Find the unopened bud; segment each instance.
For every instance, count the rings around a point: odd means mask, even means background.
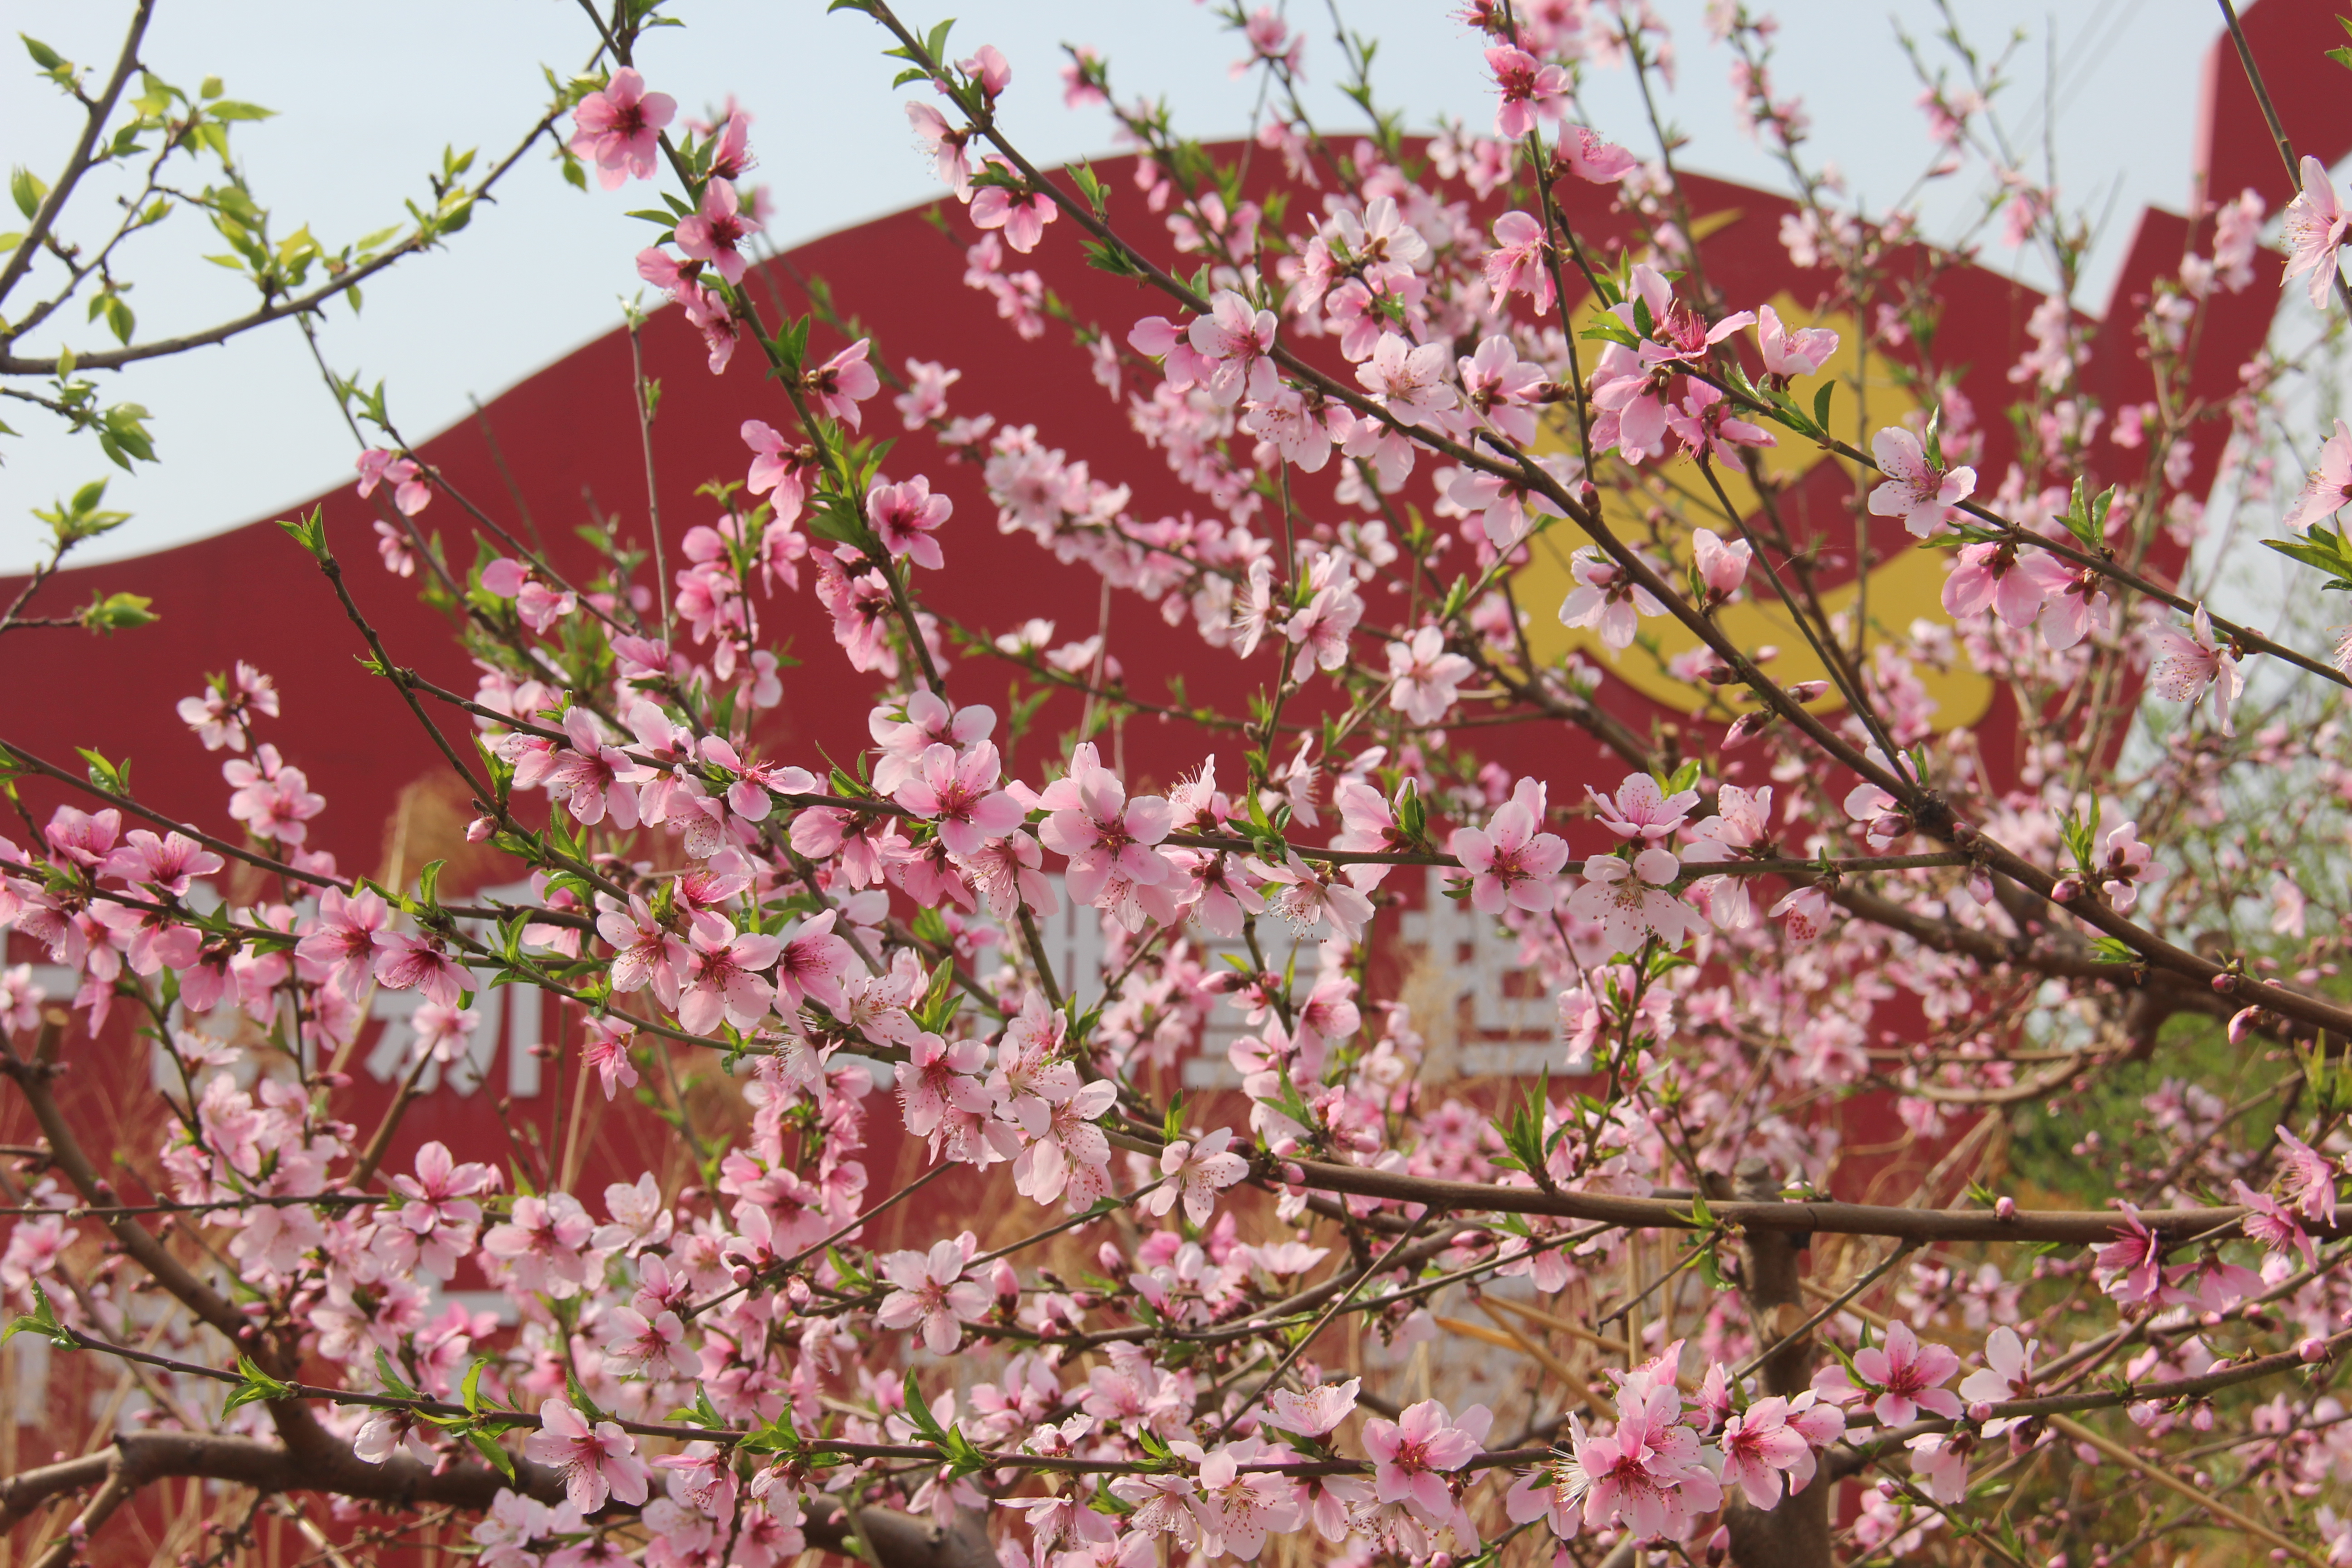
[[[1731,724],[1726,733],[1723,745],[1727,750],[1742,745],[1764,730],[1776,719],[1777,715],[1769,710],[1760,710],[1741,716]]]
[[[1786,688],[1786,693],[1792,700],[1801,703],[1811,702],[1825,695],[1829,689],[1829,683],[1823,679],[1793,683]]]
[[[1967,1409],[1967,1414],[1969,1419],[1980,1424],[1992,1418],[1994,1407],[1990,1402],[1977,1401],[1969,1405]]]
[[[2017,1215],[2017,1205],[2013,1197],[2004,1194],[1997,1198],[1994,1206],[1995,1216],[2003,1221],[2011,1221],[2015,1219]]]
[[[1597,510],[1600,505],[1600,493],[1594,484],[1588,479],[1580,483],[1578,493],[1578,500],[1580,505],[1588,510]]]
[[[2218,994],[2227,995],[2235,992],[2239,983],[2239,975],[2225,972],[2213,976],[2210,986]]]
[[[754,1270],[745,1265],[739,1263],[730,1269],[730,1276],[734,1284],[740,1287],[749,1286],[754,1277]]]
[[[489,839],[497,826],[491,817],[485,816],[475,818],[468,824],[466,833],[466,837],[468,843],[480,843]]]
[[[2242,1009],[2232,1016],[2227,1027],[2228,1038],[2232,1045],[2243,1045],[2246,1038],[2258,1025],[2264,1011],[2258,1006],[2250,1006]]]
[[[1727,1559],[1730,1547],[1730,1537],[1727,1526],[1719,1525],[1706,1543],[1705,1560],[1710,1568],[1714,1568]]]
[[[1126,1256],[1114,1243],[1105,1242],[1098,1250],[1097,1257],[1098,1266],[1105,1275],[1116,1277],[1127,1267]]]
[[[2297,1346],[2298,1358],[2305,1363],[2315,1364],[2327,1360],[2329,1356],[2329,1348],[2327,1341],[2315,1335],[2303,1340]]]
[[[1727,664],[1717,662],[1707,667],[1700,672],[1700,679],[1710,685],[1720,686],[1729,683],[1736,677],[1733,669]]]
[[[1281,1176],[1285,1184],[1293,1188],[1302,1188],[1306,1183],[1306,1175],[1302,1166],[1295,1162],[1285,1162],[1281,1168]]]
[[[329,1071],[319,1074],[316,1081],[320,1087],[331,1089],[349,1089],[354,1080],[350,1073],[339,1071]]]
[[[2070,876],[2058,881],[2053,890],[2051,897],[2059,903],[2070,903],[2080,898],[2085,890],[2085,886],[2081,877]]]
[[[1016,1273],[1008,1261],[1000,1258],[992,1266],[991,1283],[992,1293],[998,1301],[1009,1304],[1017,1300],[1020,1288]]]

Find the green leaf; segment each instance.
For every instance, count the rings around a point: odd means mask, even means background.
[[[908,1422],[932,1443],[944,1447],[947,1441],[947,1434],[931,1413],[923,1397],[914,1372],[910,1368],[905,1374],[902,1389]]]
[[[152,602],[149,597],[123,592],[110,595],[94,594],[91,603],[77,612],[76,619],[82,626],[97,635],[109,636],[119,630],[135,629],[152,623],[161,616],[152,609]]]
[[[1816,430],[1825,434],[1828,428],[1829,415],[1835,384],[1834,381],[1825,381],[1817,391],[1814,397],[1812,417]]]
[[[240,1354],[237,1363],[242,1381],[229,1394],[224,1403],[224,1414],[251,1403],[281,1401],[291,1398],[295,1393],[292,1386],[273,1377],[261,1369],[249,1356]]]
[[[53,48],[30,36],[19,33],[20,39],[36,64],[44,71],[55,71],[63,68],[66,62]]]
[[[65,1327],[56,1316],[53,1306],[37,1279],[30,1286],[36,1307],[34,1313],[16,1316],[0,1333],[0,1345],[4,1345],[20,1332],[34,1332],[58,1348],[71,1351],[79,1348],[71,1330]]]
[[[492,1435],[478,1429],[468,1429],[465,1435],[485,1459],[510,1481],[516,1479],[516,1470],[512,1458]]]
[[[36,216],[47,192],[47,185],[27,170],[20,166],[13,170],[10,179],[11,195],[22,215],[28,220]]]

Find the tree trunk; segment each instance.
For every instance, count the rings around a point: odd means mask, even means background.
[[[1757,1510],[1735,1491],[1723,1516],[1730,1536],[1731,1561],[1741,1568],[1831,1568],[1830,1479],[1823,1471],[1801,1492],[1769,1510]],[[1807,1319],[1801,1288],[1807,1236],[1784,1231],[1751,1229],[1747,1232],[1744,1291],[1763,1344],[1772,1344],[1793,1331]],[[1764,1394],[1793,1397],[1809,1388],[1816,1355],[1810,1333],[1777,1352],[1759,1368]],[[1753,1160],[1741,1163],[1737,1173],[1738,1197],[1751,1201],[1774,1201],[1779,1186],[1765,1163]]]

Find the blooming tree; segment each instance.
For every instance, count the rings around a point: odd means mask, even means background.
[[[470,903],[348,874],[312,842],[304,716],[247,665],[185,697],[189,744],[224,754],[226,821],[182,821],[142,803],[93,711],[87,773],[1,738],[21,826],[0,840],[0,925],[76,979],[0,973],[1,1068],[38,1141],[17,1147],[1,1283],[12,1336],[114,1360],[145,1396],[137,1419],[0,1480],[0,1516],[47,1566],[133,1551],[115,1516],[188,1479],[214,1529],[194,1561],[223,1561],[264,1506],[327,1500],[301,1521],[324,1555],[382,1552],[460,1528],[488,1564],[771,1565],[813,1547],[891,1568],[1323,1554],[1335,1561],[2124,1561],[2174,1532],[2222,1530],[2299,1561],[2352,1561],[2341,898],[2345,650],[2309,652],[2219,613],[2236,553],[2185,488],[2197,443],[2225,448],[2242,507],[2273,495],[2273,442],[2293,424],[2294,367],[2258,356],[2232,397],[2195,393],[2200,331],[2247,289],[2297,284],[2325,311],[2347,235],[2327,172],[2313,158],[2265,260],[2251,192],[2108,336],[2137,346],[2151,402],[2100,406],[2083,379],[2092,349],[2064,288],[2009,372],[2017,451],[2003,474],[1937,329],[1952,258],[1837,205],[1800,105],[1776,94],[1769,18],[1725,3],[1706,10],[1744,120],[1788,166],[1797,195],[1780,237],[1818,300],[1761,299],[1736,269],[1708,268],[1667,138],[1651,156],[1578,121],[1593,72],[1672,69],[1673,42],[1645,7],[1471,3],[1493,125],[1407,140],[1342,30],[1338,65],[1370,128],[1318,125],[1300,104],[1307,41],[1273,10],[1225,14],[1270,106],[1244,162],[1172,131],[1158,106],[1115,107],[1138,189],[1034,165],[996,118],[1042,64],[849,0],[901,68],[907,115],[969,231],[967,280],[1025,338],[1061,333],[1202,501],[1155,522],[1014,414],[954,410],[961,370],[754,287],[766,193],[753,190],[751,121],[678,107],[645,3],[595,19],[589,68],[488,174],[453,156],[410,225],[339,250],[275,237],[229,155],[229,126],[262,111],[142,73],[140,6],[119,61],[94,74],[29,45],[90,127],[53,181],[19,173],[0,342],[83,302],[118,348],[55,361],[0,357],[6,386],[126,465],[153,459],[143,409],[100,405],[94,371],[320,310],[397,259],[441,242],[543,138],[582,189],[649,191],[640,273],[725,368],[745,469],[710,485],[710,512],[675,537],[606,533],[590,571],[525,540],[401,438],[383,393],[330,376],[355,427],[381,568],[415,581],[460,622],[480,683],[470,695],[402,663],[317,515],[286,520],[368,663],[476,813],[467,837],[508,858],[530,903]],[[610,1097],[638,1088],[691,1145],[692,1178],[468,1159],[394,1136],[422,1073],[461,1058],[490,984],[541,990],[577,1020],[576,1071]],[[1400,871],[1516,943],[1561,1040],[1545,1072],[1494,1092],[1450,1092],[1391,981]],[[1015,535],[1136,596],[1258,688],[1247,716],[1153,706],[1106,642],[1031,621],[991,637],[945,626],[926,581]],[[1983,159],[2013,243],[2045,250],[2068,289],[2088,231],[2002,154],[1995,71],[1924,64],[1930,179]],[[262,302],[212,333],[137,340],[114,239],[201,208]],[[56,1082],[132,1018],[163,1068],[161,1142],[110,1163],[60,1109]],[[44,514],[55,548],[0,633],[133,632],[156,607],[126,595],[41,614],[38,595],[76,546],[119,522],[96,485]],[[2352,552],[2330,526],[2352,467],[2339,422],[2275,542],[2305,589],[2352,584]],[[377,993],[415,993],[408,1077],[392,1112],[363,1137],[343,1063]],[[777,754],[761,718],[796,680],[872,691],[868,750]],[[1042,752],[1022,721],[969,700],[955,660],[999,660],[1086,701],[1078,729]],[[1908,1194],[1847,1191],[1839,1164],[1865,1089],[1886,1098],[1927,1172]],[[1081,321],[1012,256],[1080,246],[1141,305],[1131,321]],[[1889,553],[1927,561],[1951,620],[1890,627],[1860,595]],[[1524,1371],[1507,1398],[1461,1405],[1418,1345],[1476,1345]],[[1178,1092],[1211,1008],[1246,1014],[1233,1094]],[[1206,732],[1178,776],[1122,763],[1118,725],[1144,712]],[[1687,722],[1649,724],[1612,699],[1610,677],[1654,665],[1694,692]],[[1100,922],[1099,984],[1055,971],[1038,923],[1068,904]],[[91,169],[145,169],[114,230],[62,226]],[[689,1126],[672,1068],[704,1058],[737,1086],[724,1125]],[[1771,456],[1830,453],[1843,499],[1801,506]],[[2005,702],[1940,724],[1927,679],[1979,672]],[[1066,98],[1114,105],[1111,65],[1086,48],[1061,68]],[[858,1157],[902,1134],[921,1173],[885,1192]],[[789,665],[776,637],[797,603],[834,633]],[[1560,562],[1559,602],[1521,606],[1522,569]],[[1875,417],[1872,378],[1892,375],[1911,412]],[[421,516],[475,535],[471,566]]]

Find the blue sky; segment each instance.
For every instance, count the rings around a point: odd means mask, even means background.
[[[392,13],[275,0],[163,0],[146,52],[154,68],[184,86],[218,73],[231,94],[281,111],[236,133],[251,180],[283,233],[305,222],[331,246],[394,222],[448,143],[499,157],[530,126],[544,99],[539,67],[577,69],[593,42],[583,16],[567,0],[414,0]],[[386,380],[400,423],[416,439],[616,323],[646,227],[624,216],[644,191],[580,194],[536,154],[447,251],[407,260],[368,289],[362,315],[337,308],[322,335],[331,364]],[[110,501],[135,517],[85,559],[135,554],[247,522],[348,477],[354,447],[297,332],[279,325],[231,344],[106,378],[102,395],[147,405],[164,464],[124,477],[95,450],[11,409],[0,454],[0,572],[29,565],[41,532],[26,510],[110,472]],[[813,0],[687,0],[674,7],[689,26],[650,36],[640,59],[651,81],[694,110],[733,95],[758,117],[753,140],[781,211],[772,234],[785,246],[930,198],[936,188],[907,131],[877,27]],[[2063,196],[2107,217],[2081,300],[2097,310],[2141,205],[2185,206],[2200,63],[2219,25],[2203,0],[2074,0],[2058,6],[1974,0],[1960,9],[1990,53],[2022,27],[2005,115],[2021,144],[2042,143],[2046,82],[2057,82],[2051,130]],[[1180,126],[1205,138],[1246,131],[1255,89],[1226,70],[1241,50],[1203,6],[1181,0],[972,0],[956,8],[955,52],[994,41],[1015,68],[1003,116],[1021,143],[1046,163],[1113,148],[1105,111],[1064,110],[1057,83],[1062,42],[1091,44],[1108,58],[1119,93],[1170,97]],[[1786,8],[1780,90],[1802,94],[1815,122],[1811,155],[1836,164],[1857,196],[1879,209],[1909,188],[1927,159],[1915,78],[1895,38],[1899,25],[1926,41],[1938,19],[1920,0],[1814,2]],[[1356,0],[1340,7],[1350,27],[1381,38],[1375,85],[1419,130],[1441,116],[1492,122],[1477,44],[1437,0]],[[1678,156],[1694,170],[1777,185],[1778,167],[1734,129],[1726,81],[1728,55],[1706,42],[1696,0],[1660,0],[1680,47],[1680,80],[1664,110],[1692,144]],[[189,330],[251,307],[232,275],[200,259],[218,240],[184,214],[146,237],[127,258],[142,335]],[[1,63],[0,161],[51,173],[79,121],[17,58]],[[106,1],[0,0],[0,21],[85,62],[109,60],[129,6]],[[1325,124],[1348,127],[1323,0],[1290,0],[1309,32],[1310,107]],[[1645,154],[1654,151],[1630,80],[1604,73],[1589,94],[1597,127]],[[1971,177],[1942,183],[1926,206],[1931,234],[1957,234],[1984,185]],[[25,353],[110,344],[71,310],[26,337]],[[1982,258],[2043,282],[2039,268],[1996,247]]]

